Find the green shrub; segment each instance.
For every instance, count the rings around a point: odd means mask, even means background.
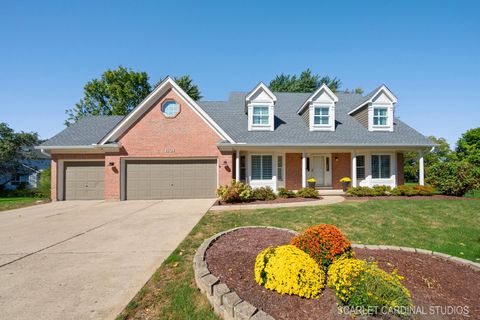
[[[373,194],[376,196],[387,196],[391,194],[391,190],[392,190],[390,186],[380,185],[376,185],[372,188],[373,190]]]
[[[265,201],[274,200],[276,199],[276,195],[273,190],[272,188],[267,186],[268,187],[260,187],[253,190],[253,196],[255,200],[260,200]]]
[[[348,196],[362,197],[375,196],[375,193],[373,188],[365,187],[354,187],[352,188],[351,188],[346,191]]]
[[[404,185],[400,185],[392,189],[392,195],[397,196],[414,196],[419,195],[419,191],[412,186]]]
[[[430,169],[429,174],[426,181],[433,186],[439,191],[447,195],[462,196],[469,191],[480,188],[480,167],[471,164],[466,162],[446,162],[433,165]]]
[[[229,203],[242,202],[247,202],[253,200],[253,191],[251,187],[243,183],[233,179],[229,185],[220,186],[215,193],[220,197],[222,201]]]
[[[294,192],[285,188],[279,188],[278,191],[278,196],[281,198],[294,198],[296,196]]]
[[[311,188],[302,188],[297,191],[296,194],[297,197],[306,198],[319,198],[319,194],[318,193],[315,189]]]
[[[51,187],[51,168],[47,168],[49,169],[44,170],[40,173],[40,177],[36,191],[38,193],[44,197],[50,197]]]
[[[363,311],[362,315],[368,314],[373,315],[382,310],[391,310],[395,313],[401,315],[406,315],[412,305],[412,303],[409,291],[400,283],[403,277],[399,276],[396,272],[388,273],[378,268],[377,263],[369,263],[364,260],[350,259],[339,259],[332,264],[328,271],[328,286],[336,291],[337,296],[341,302],[349,306]]]

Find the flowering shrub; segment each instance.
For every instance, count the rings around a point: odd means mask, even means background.
[[[297,197],[306,198],[319,198],[319,194],[318,193],[315,189],[311,188],[302,188],[298,190],[297,189],[296,195]]]
[[[253,198],[253,191],[251,187],[241,182],[234,180],[233,179],[229,185],[220,186],[216,191],[217,195],[224,201],[228,203],[241,202],[251,201]]]
[[[400,283],[403,277],[399,276],[396,272],[388,273],[378,268],[377,264],[355,259],[341,259],[334,262],[330,267],[328,271],[328,286],[335,289],[337,297],[344,303],[352,307],[365,307],[368,313],[373,314],[385,307],[403,316],[408,310],[412,303],[409,291]],[[405,309],[399,308],[400,307],[405,307]]]
[[[285,245],[274,248],[270,247],[262,251],[256,258],[254,272],[256,282],[268,289],[276,291],[282,294],[296,295],[307,298],[316,298],[325,286],[325,273],[309,255],[295,247],[291,245]]]
[[[353,253],[350,241],[343,235],[339,229],[332,225],[325,224],[321,224],[309,228],[303,233],[293,238],[291,244],[297,247],[310,255],[314,259],[315,259],[320,266],[327,268],[332,262],[341,257],[352,257]]]

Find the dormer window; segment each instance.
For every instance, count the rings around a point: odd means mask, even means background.
[[[317,106],[319,107],[314,107],[314,125],[324,125],[328,126],[330,122],[329,120],[330,118],[329,113],[329,109],[331,109],[327,106]]]
[[[386,107],[374,107],[373,110],[373,125],[376,126],[387,126],[388,124],[388,108]]]
[[[323,83],[304,103],[297,112],[306,122],[310,131],[335,131],[335,105],[339,98]]]
[[[267,106],[253,106],[253,116],[252,114],[253,120],[253,125],[269,125],[269,107]]]
[[[248,119],[248,131],[274,131],[274,106],[277,99],[275,95],[269,90],[267,86],[262,83],[260,83],[246,96],[245,109]]]

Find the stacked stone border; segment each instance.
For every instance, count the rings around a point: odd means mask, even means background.
[[[298,233],[290,229],[260,226],[247,226],[230,229],[226,231],[218,233],[204,241],[197,250],[193,260],[193,264],[195,277],[195,281],[201,292],[206,295],[213,308],[215,313],[224,319],[229,320],[274,320],[274,318],[265,312],[257,308],[248,302],[240,298],[234,291],[229,288],[210,272],[205,260],[205,254],[208,248],[221,236],[243,228],[264,228],[280,230],[289,232],[296,236]],[[383,245],[374,245],[352,244],[352,248],[357,248],[375,250],[389,250],[410,252],[435,256],[444,260],[451,261],[460,265],[469,267],[475,271],[480,273],[480,264],[468,260],[429,250],[415,248]]]

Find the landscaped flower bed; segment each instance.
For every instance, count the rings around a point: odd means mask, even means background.
[[[327,267],[317,264],[318,269],[312,265],[313,257],[309,260],[298,248],[292,249],[292,233],[284,230],[260,228],[244,228],[222,235],[212,243],[205,253],[205,260],[211,273],[242,299],[277,319],[348,319],[338,311],[346,311],[347,306],[357,307],[366,304],[379,304],[393,306],[412,304],[417,309],[429,310],[430,306],[467,306],[470,318],[478,318],[480,314],[477,289],[480,284],[480,273],[468,267],[427,255],[413,252],[386,250],[354,249],[355,259],[344,253],[349,252],[349,244],[342,239],[344,244],[332,250],[332,263]],[[290,286],[280,280],[283,275],[296,286]],[[331,239],[336,238],[336,232],[330,227],[326,227],[326,233],[335,235]],[[405,315],[387,315],[388,319],[405,318]],[[271,287],[265,285],[264,279],[273,279]],[[326,247],[330,241],[324,241],[321,247]],[[376,318],[380,316],[371,315],[369,317]],[[302,272],[303,267],[309,272]],[[459,316],[447,318],[463,318]],[[322,250],[313,250],[317,253]]]

